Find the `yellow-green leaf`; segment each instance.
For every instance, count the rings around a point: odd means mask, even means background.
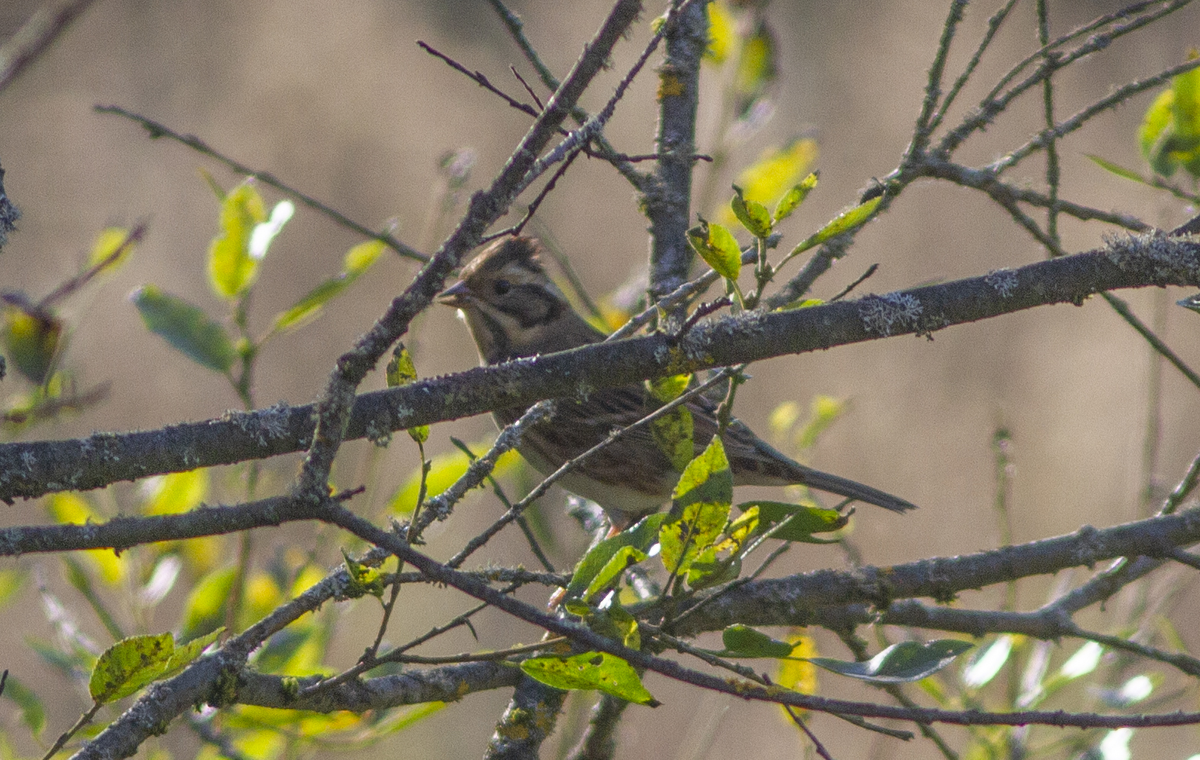
[[[1148,109],[1138,130],[1138,141],[1143,154],[1149,162],[1154,172],[1163,176],[1171,176],[1180,165],[1194,177],[1200,176],[1200,69],[1193,69],[1173,78],[1170,89],[1160,94]],[[1193,61],[1200,53],[1192,49],[1187,57]]]
[[[394,350],[393,355],[386,367],[386,381],[389,388],[400,387],[411,383],[417,379],[417,375],[411,354],[402,343],[398,343]]]
[[[648,382],[648,387],[651,394],[656,400],[664,404],[676,399],[687,389],[692,377],[691,372],[678,375],[663,377]]]
[[[108,227],[98,233],[88,257],[88,267],[102,267],[107,270],[114,270],[127,261],[135,246],[136,241],[132,238],[130,229],[118,227]]]
[[[781,148],[767,148],[755,163],[739,174],[736,184],[743,188],[744,197],[769,205],[776,202],[794,186],[805,181],[818,155],[817,143],[809,138],[795,139]]]
[[[809,193],[816,187],[818,180],[818,172],[812,172],[800,182],[785,192],[776,205],[773,216],[776,223],[789,217],[798,206],[803,203]]]
[[[735,194],[730,203],[730,207],[735,216],[745,229],[758,238],[767,238],[771,233],[772,227],[771,216],[765,205],[755,200],[744,198],[742,189],[736,183],[733,187]]]
[[[717,64],[723,63],[728,57],[736,42],[736,22],[723,1],[714,0],[707,5],[706,11],[708,18],[708,45],[704,54],[704,60]]]
[[[703,452],[690,462],[681,476],[671,496],[677,506],[683,506],[700,501],[730,504],[732,500],[732,489],[733,483],[729,463],[721,439],[715,435]]]
[[[734,79],[735,101],[735,113],[738,118],[743,117],[755,103],[767,94],[777,77],[778,71],[777,59],[778,49],[773,33],[765,20],[760,18],[758,22],[744,39]]]
[[[694,419],[686,405],[681,405],[651,421],[650,426],[652,437],[659,450],[663,452],[676,470],[682,472],[687,466],[694,456]]]
[[[328,302],[342,293],[377,260],[385,245],[379,240],[370,240],[352,247],[344,258],[344,269],[333,277],[319,284],[288,309],[276,315],[271,326],[272,332],[282,332],[297,328],[317,317]]]
[[[435,495],[442,492],[464,474],[469,466],[470,460],[465,453],[456,450],[433,457],[426,482],[428,494]],[[397,490],[390,501],[389,508],[393,513],[409,514],[415,506],[420,486],[421,474],[418,468]],[[519,455],[515,450],[506,453],[499,458],[492,474],[498,478],[512,472],[520,461]],[[486,449],[489,445],[485,443],[471,448]]]
[[[388,387],[400,387],[414,382],[417,378],[415,366],[410,353],[402,343],[398,343],[386,367],[385,376]],[[427,425],[410,427],[407,432],[413,440],[419,443],[423,443],[428,440],[431,428]]]
[[[100,655],[93,668],[89,681],[89,694],[97,704],[105,704],[129,696],[160,677],[167,667],[174,650],[174,640],[170,632],[156,635],[142,635],[126,638],[116,643]]]
[[[797,446],[802,450],[810,449],[815,445],[819,436],[827,430],[831,425],[845,413],[849,406],[846,400],[831,396],[819,394],[812,399],[810,406],[810,415],[807,422],[801,429],[796,437]]]
[[[587,652],[570,657],[539,657],[523,661],[520,668],[532,678],[555,688],[567,690],[597,690],[633,703],[654,706],[659,704],[642,684],[637,672],[624,659],[602,652]]]
[[[47,311],[35,308],[30,304],[24,304],[24,299],[6,295],[1,336],[9,360],[25,378],[35,385],[42,385],[52,371],[62,343],[63,324],[57,317]]]
[[[805,635],[798,629],[793,629],[785,640],[793,647],[792,657],[780,660],[775,680],[778,686],[803,694],[816,694],[818,687],[818,668],[807,660],[817,656],[818,652],[815,641],[811,636]],[[793,724],[793,718],[787,711],[783,710],[785,718],[789,724]]]
[[[221,231],[210,243],[208,254],[208,272],[210,286],[217,295],[228,300],[239,298],[253,283],[258,273],[258,260],[251,255],[250,242],[255,227],[267,219],[264,201],[251,181],[247,180],[226,194],[221,203],[219,222]]]
[[[714,436],[704,451],[693,459],[684,471],[673,493],[674,507],[672,513],[678,516],[665,524],[659,534],[663,564],[669,572],[685,573],[700,554],[719,536],[727,521],[732,499],[732,476],[723,445],[719,437]]]
[[[772,533],[772,538],[794,542],[825,543],[830,542],[812,538],[813,534],[831,532],[839,530],[847,525],[849,517],[834,510],[775,501],[756,500],[739,504],[737,508],[745,512],[739,521],[752,514],[757,521],[757,533],[764,534],[786,519],[788,523]],[[735,520],[734,527],[739,524]]]
[[[373,239],[357,244],[348,251],[344,258],[344,270],[346,274],[355,277],[362,274],[374,264],[386,247],[382,241]]]
[[[856,229],[870,220],[884,196],[878,196],[842,212],[816,233],[795,247],[789,254],[789,258],[823,243],[828,240]]]
[[[736,240],[725,226],[708,222],[701,217],[700,224],[688,230],[687,235],[690,244],[706,263],[722,276],[732,281],[736,281],[741,268],[741,252]]]
[[[350,579],[350,583],[346,587],[344,593],[347,598],[358,598],[366,594],[382,597],[384,586],[381,571],[378,567],[369,566],[355,560],[343,549],[342,552]]]
[[[206,648],[215,642],[225,630],[223,626],[206,635],[198,637],[182,645],[176,645],[172,653],[162,678],[167,678],[177,673],[201,655]]]
[[[0,569],[0,609],[6,608],[19,593],[23,587],[28,575],[24,569],[16,568]]]
[[[144,514],[149,515],[177,514],[190,511],[201,505],[208,496],[210,477],[208,469],[198,469],[192,471],[173,473],[148,479],[144,485],[148,495],[143,507]]]
[[[67,492],[60,492],[49,497],[46,506],[53,519],[59,524],[70,524],[85,525],[102,523],[103,519],[92,507],[87,498],[77,493]],[[106,549],[94,549],[83,552],[88,562],[106,584],[113,586],[124,577],[125,567],[121,560],[113,551]]]

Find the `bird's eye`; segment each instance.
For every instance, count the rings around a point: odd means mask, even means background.
[[[506,294],[510,291],[512,286],[510,282],[501,278],[495,282],[493,286],[494,293],[499,296],[502,296]]]

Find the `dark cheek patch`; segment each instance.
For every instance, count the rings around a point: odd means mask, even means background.
[[[560,316],[565,306],[551,293],[540,287],[533,285],[522,285],[515,288],[497,305],[500,311],[513,317],[523,329],[527,329],[552,322]]]

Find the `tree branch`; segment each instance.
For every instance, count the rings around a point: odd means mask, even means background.
[[[405,387],[359,395],[346,428],[347,437],[386,441],[390,432],[558,397],[572,397],[599,388],[618,387],[652,377],[718,367],[904,334],[928,335],[951,326],[1056,303],[1082,303],[1090,295],[1111,289],[1157,285],[1200,285],[1200,244],[1191,238],[1152,234],[1115,239],[1105,248],[958,281],[786,312],[746,314],[703,322],[680,338],[658,335],[623,340],[422,380]],[[311,441],[313,406],[277,406],[251,413],[230,412],[218,419],[126,434],[101,433],[79,440],[0,444],[0,499],[31,498],[52,492],[98,488],[118,481],[268,457],[303,450]]]

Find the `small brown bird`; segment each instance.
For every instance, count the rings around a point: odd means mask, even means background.
[[[438,302],[461,309],[484,364],[565,350],[604,340],[606,336],[577,314],[546,273],[538,257],[538,243],[531,238],[519,237],[498,240],[465,266],[458,282],[439,295]],[[641,427],[587,459],[559,481],[565,489],[601,505],[615,528],[624,527],[640,516],[659,510],[670,498],[680,474],[646,427]],[[584,400],[560,400],[552,420],[525,431],[518,449],[536,470],[546,475],[603,440],[612,430],[631,424],[661,406],[641,385],[594,391]],[[735,485],[803,485],[899,512],[915,508],[914,504],[865,485],[803,466],[770,447],[741,422],[733,420],[722,437]],[[702,396],[686,404],[693,417],[695,453],[701,453],[718,429],[715,404]],[[525,411],[521,408],[508,408],[493,413],[499,426],[514,422]]]

